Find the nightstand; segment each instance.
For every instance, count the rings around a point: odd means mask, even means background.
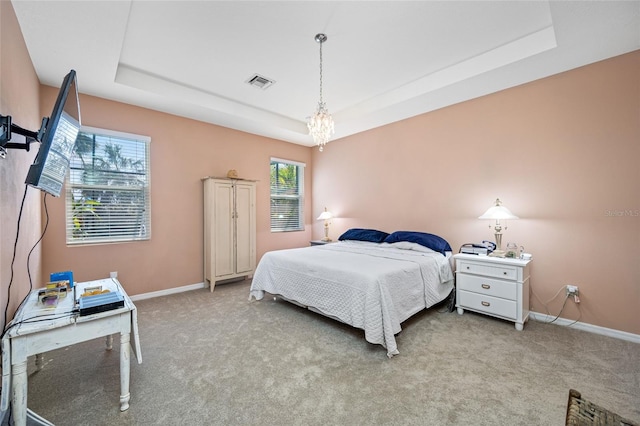
[[[457,254],[453,256],[456,261],[456,305],[458,314],[462,315],[465,309],[515,322],[515,328],[521,331],[529,315],[529,284],[531,260],[525,260],[493,257],[468,254]]]
[[[311,246],[319,245],[323,245],[328,244],[336,242],[332,240],[331,241],[314,240],[310,241],[310,243]]]

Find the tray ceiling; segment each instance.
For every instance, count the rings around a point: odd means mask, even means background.
[[[314,145],[306,130],[306,119],[315,109],[319,96],[319,50],[313,36],[321,31],[329,37],[323,48],[323,96],[336,124],[336,139],[625,53],[640,49],[640,1],[330,1],[52,1],[12,0],[36,73],[43,84],[58,86],[69,68],[77,71],[80,92],[303,145]],[[256,75],[271,82],[266,89],[246,83]]]

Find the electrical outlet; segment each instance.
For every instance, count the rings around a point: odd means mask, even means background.
[[[580,293],[579,292],[578,286],[572,285],[567,285],[566,288],[566,294],[569,296],[576,296]]]

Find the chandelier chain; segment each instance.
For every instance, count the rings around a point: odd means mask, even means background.
[[[322,48],[323,42],[320,42],[319,45],[320,51],[319,55],[320,59],[319,71],[320,79],[320,87],[319,85],[320,91],[319,96],[320,100],[320,103],[323,103],[323,63]]]

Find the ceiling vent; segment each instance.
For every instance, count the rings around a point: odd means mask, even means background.
[[[264,90],[271,86],[271,85],[275,83],[275,81],[267,78],[258,74],[255,74],[245,81],[248,84],[261,89]]]

